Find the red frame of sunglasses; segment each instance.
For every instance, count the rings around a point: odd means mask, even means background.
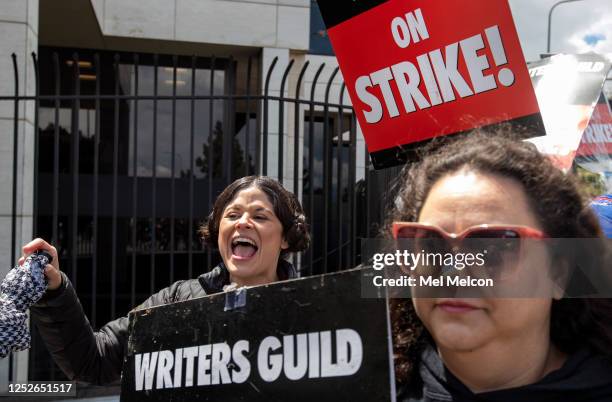
[[[438,226],[430,224],[413,222],[392,222],[392,228],[393,238],[398,240],[398,235],[401,229],[407,227],[418,229],[422,229],[434,231],[439,234],[443,238],[449,240],[462,240],[469,236],[469,234],[478,231],[497,231],[508,230],[515,231],[519,236],[519,238],[544,239],[548,237],[545,233],[537,229],[526,226],[518,225],[492,224],[482,224],[469,227],[459,233],[451,233],[447,232]]]

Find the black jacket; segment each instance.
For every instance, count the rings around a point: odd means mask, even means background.
[[[510,389],[474,394],[451,373],[447,370],[434,348],[430,346],[423,352],[419,372],[422,382],[415,387],[406,387],[400,393],[398,400],[404,402],[503,402],[518,401],[541,402],[608,402],[612,401],[612,364],[601,356],[597,356],[586,350],[582,350],[569,356],[563,367],[550,373],[537,383]]]
[[[62,285],[56,290],[47,292],[39,302],[30,308],[31,317],[49,351],[58,365],[69,379],[102,385],[119,380],[124,356],[127,351],[128,329],[128,317],[122,317],[106,324],[95,333],[84,313],[75,291],[67,277],[62,272]],[[179,281],[151,296],[137,308],[144,308],[182,301],[221,292],[224,286],[230,283],[229,274],[222,262],[211,271],[191,280]],[[297,276],[294,267],[281,258],[278,269],[279,280],[291,279]]]

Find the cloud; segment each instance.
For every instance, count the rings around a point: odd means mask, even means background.
[[[585,52],[595,52],[603,54],[612,52],[612,15],[606,15],[597,21],[584,28],[576,30],[567,40],[567,46],[574,49],[574,51],[582,53]]]
[[[561,4],[553,12],[551,27],[551,52],[578,53],[592,51],[600,53],[612,53],[612,6],[609,0],[585,0],[572,3]],[[510,0],[510,4],[525,56],[527,60],[538,60],[540,54],[546,52],[548,28],[548,14],[551,8],[559,0]],[[590,40],[595,38],[602,38],[597,40]]]
[[[577,53],[592,52],[612,54],[612,5],[610,0],[584,0],[560,5],[553,11],[551,27],[551,52]],[[548,16],[550,9],[560,0],[509,0],[511,8],[525,58],[529,61],[538,60],[541,54],[546,52],[548,29]],[[605,91],[608,96],[612,96],[612,81],[608,81],[605,86]]]

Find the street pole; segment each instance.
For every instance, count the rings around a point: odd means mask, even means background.
[[[554,4],[551,8],[548,15],[548,24],[547,45],[547,53],[550,53],[551,43],[551,30],[552,14],[555,8],[562,4],[580,1],[584,1],[582,0],[563,0]]]

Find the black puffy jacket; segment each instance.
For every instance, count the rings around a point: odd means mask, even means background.
[[[39,333],[55,361],[69,379],[101,385],[119,380],[124,358],[127,351],[128,329],[128,317],[122,317],[108,323],[96,332],[92,328],[69,280],[62,272],[62,285],[56,290],[48,291],[40,301],[29,309],[33,323],[37,326]],[[222,262],[211,271],[191,280],[179,281],[151,296],[137,308],[144,308],[182,301],[221,292],[224,286],[230,283],[229,274]],[[281,258],[278,269],[279,280],[291,279],[297,276],[294,267]]]

